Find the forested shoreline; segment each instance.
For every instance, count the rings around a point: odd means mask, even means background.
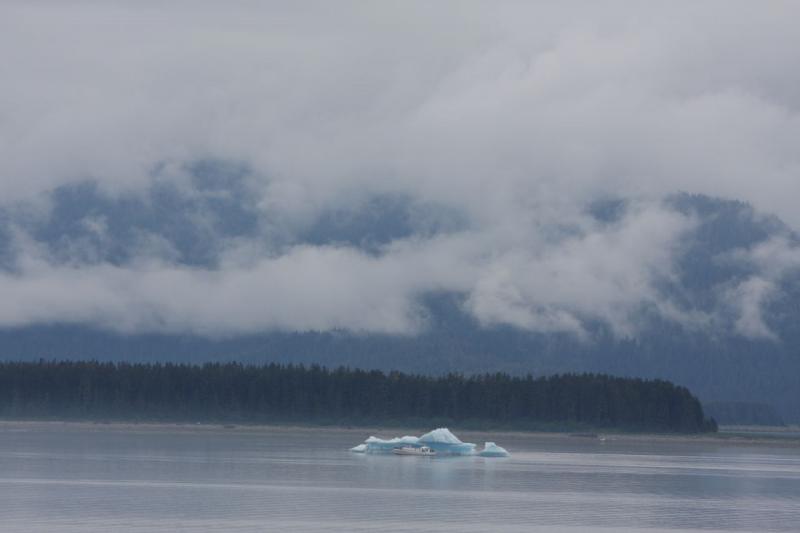
[[[271,364],[260,366],[234,363],[194,365],[165,363],[110,363],[90,361],[0,362],[0,418],[114,420],[217,421],[252,423],[274,423],[295,422],[326,424],[458,423],[490,428],[529,429],[546,425],[576,426],[625,430],[690,433],[716,430],[716,422],[705,417],[700,402],[687,389],[666,381],[616,377],[602,374],[565,374],[543,377],[498,374],[429,376],[345,368],[329,369],[317,366]]]

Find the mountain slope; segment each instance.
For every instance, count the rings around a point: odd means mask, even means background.
[[[570,371],[589,371],[631,376],[664,378],[686,386],[706,402],[741,401],[774,405],[787,422],[800,421],[800,263],[793,262],[799,238],[777,218],[760,215],[745,203],[683,194],[664,200],[664,208],[693,221],[689,230],[682,233],[673,253],[675,266],[670,275],[657,278],[655,300],[641,303],[632,319],[636,330],[622,333],[597,316],[582,316],[582,335],[566,331],[536,331],[505,323],[487,323],[471,311],[469,293],[451,290],[427,291],[416,302],[424,323],[417,332],[391,334],[341,329],[295,332],[277,329],[206,334],[194,331],[116,331],[79,321],[43,321],[6,325],[0,332],[0,359],[63,359],[208,361],[219,360],[306,362],[431,373],[504,371],[539,375]],[[144,195],[110,195],[90,185],[58,189],[50,198],[51,208],[43,214],[23,205],[0,211],[0,265],[11,280],[19,271],[25,247],[34,248],[52,264],[127,265],[151,256],[193,269],[216,269],[222,261],[220,253],[233,243],[249,242],[275,250],[301,245],[354,247],[379,258],[392,243],[466,231],[471,223],[463,213],[401,195],[367,196],[346,206],[327,209],[289,228],[258,204],[240,167],[207,164],[191,169],[190,194],[176,184],[156,184]],[[619,224],[631,207],[627,201],[615,200],[591,206],[587,211],[599,226]]]

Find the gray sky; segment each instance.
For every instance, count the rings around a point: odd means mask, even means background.
[[[653,286],[674,275],[674,243],[697,222],[664,207],[662,199],[678,190],[742,200],[800,229],[800,39],[798,2],[668,2],[659,7],[639,2],[405,2],[394,5],[371,2],[74,2],[5,0],[0,6],[0,200],[4,206],[35,206],[46,216],[49,190],[91,180],[110,196],[143,192],[158,178],[186,187],[185,164],[212,159],[244,164],[255,205],[290,234],[309,226],[324,210],[349,208],[368,195],[397,194],[461,213],[470,223],[461,231],[411,236],[388,243],[377,256],[348,245],[270,246],[269,233],[221,242],[218,267],[188,267],[158,247],[144,247],[137,258],[124,264],[54,260],[43,245],[17,227],[13,237],[20,258],[13,272],[0,273],[0,325],[61,321],[96,324],[126,331],[188,331],[223,335],[271,329],[331,329],[407,333],[426,327],[417,296],[432,290],[465,293],[465,309],[485,324],[506,323],[537,331],[583,332],[582,320],[602,319],[621,335],[635,335],[634,313],[644,304],[687,326],[712,323],[715,317],[665,301]],[[800,255],[790,242],[777,239],[756,250],[742,250],[738,260],[757,266],[757,275],[738,286],[720,288],[722,299],[738,311],[737,332],[756,337],[772,336],[759,311],[782,277],[800,266]],[[609,198],[627,198],[633,207],[616,224],[601,224],[585,215],[588,203]],[[103,220],[86,220],[101,236]]]

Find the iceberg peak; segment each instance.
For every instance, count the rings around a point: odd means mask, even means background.
[[[463,444],[461,440],[457,437],[447,428],[437,428],[419,437],[419,442],[430,443],[461,444]]]

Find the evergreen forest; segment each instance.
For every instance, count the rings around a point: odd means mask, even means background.
[[[8,419],[50,419],[339,424],[357,425],[436,424],[457,424],[474,428],[540,429],[545,428],[608,428],[624,430],[691,433],[716,430],[716,423],[705,416],[700,402],[689,390],[666,381],[616,377],[602,374],[565,374],[542,377],[508,375],[501,373],[466,376],[459,374],[432,376],[380,371],[285,364],[245,365],[238,363],[210,363],[202,365],[162,363],[120,363],[89,361],[41,361],[35,362],[0,362],[0,417]]]

